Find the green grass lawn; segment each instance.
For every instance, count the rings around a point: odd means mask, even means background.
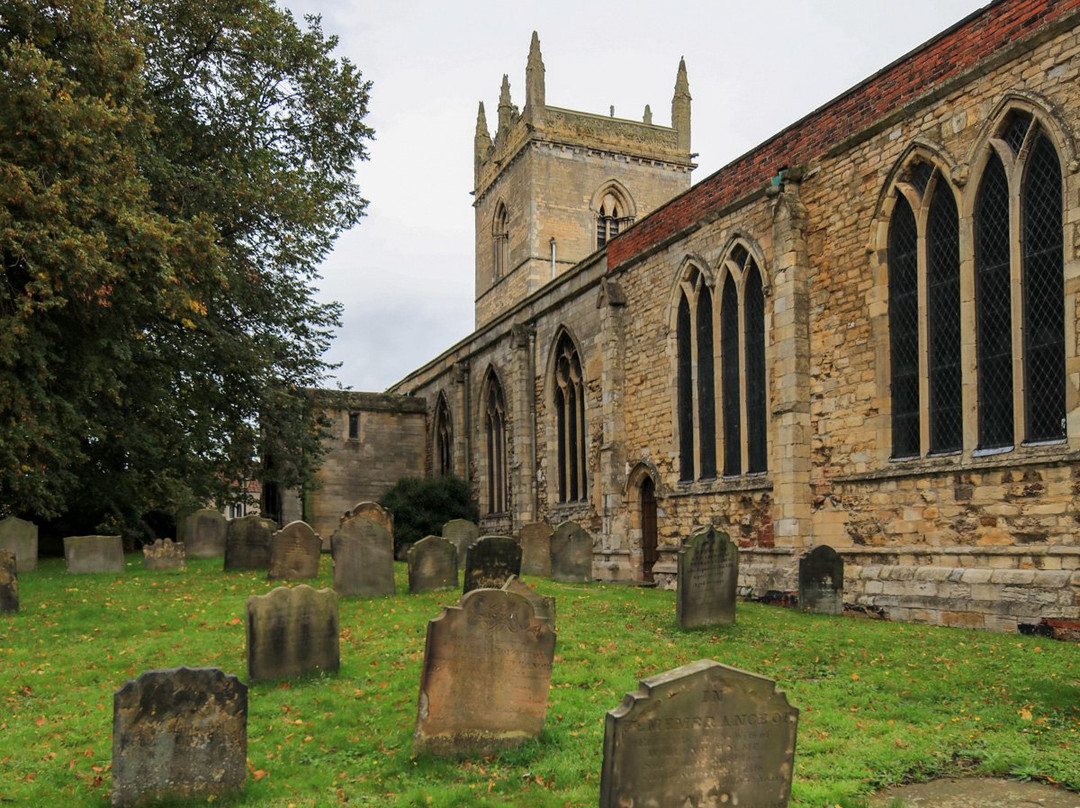
[[[609,585],[565,585],[529,580],[557,599],[558,637],[545,732],[539,741],[497,757],[460,762],[413,759],[411,747],[426,622],[458,599],[455,592],[408,596],[404,565],[398,565],[396,598],[341,600],[341,672],[250,686],[248,738],[249,774],[246,795],[230,804],[268,808],[339,805],[496,806],[597,806],[604,717],[640,679],[704,657],[774,678],[800,712],[792,806],[859,806],[870,792],[889,785],[959,773],[1006,775],[1058,783],[1080,792],[1080,648],[1040,638],[806,615],[776,607],[740,603],[736,627],[683,632],[674,625],[674,593]],[[113,693],[128,679],[153,668],[213,666],[246,679],[244,605],[247,597],[273,588],[259,573],[222,573],[220,560],[192,561],[182,573],[144,571],[139,557],[129,556],[125,575],[67,576],[61,560],[48,560],[19,580],[22,611],[0,621],[0,805],[106,806],[109,800]],[[317,586],[330,586],[329,559],[324,557]]]

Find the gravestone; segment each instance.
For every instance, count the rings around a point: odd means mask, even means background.
[[[707,527],[694,532],[684,543],[678,552],[677,607],[677,624],[683,628],[716,625],[733,625],[735,621],[735,601],[738,572],[738,550],[726,533]]]
[[[247,686],[238,679],[215,668],[182,668],[148,671],[128,682],[114,694],[112,781],[112,805],[123,808],[165,801],[194,799],[208,801],[243,790],[247,771]]]
[[[265,569],[269,567],[271,538],[277,526],[272,520],[255,515],[229,520],[228,526],[224,559],[224,571]]]
[[[640,681],[639,690],[627,694],[620,706],[606,714],[600,808],[621,808],[625,806],[737,806],[741,808],[786,808],[791,790],[798,712],[771,680],[708,660],[701,660]]]
[[[213,509],[200,509],[183,517],[178,527],[178,538],[185,546],[187,556],[193,558],[211,558],[224,556],[226,549],[226,538],[229,524],[224,515]]]
[[[394,521],[393,514],[376,502],[364,501],[357,504],[342,517],[342,522],[352,518],[361,517],[370,519],[381,525],[393,539],[394,531]]]
[[[120,536],[80,536],[63,538],[66,565],[68,574],[116,573],[124,571],[124,555]]]
[[[520,546],[513,538],[502,536],[486,536],[480,538],[467,549],[466,557],[463,593],[467,593],[475,589],[484,588],[501,589],[511,575],[520,575],[522,551]]]
[[[248,667],[249,681],[272,679],[295,676],[314,671],[337,671],[339,667],[339,626],[337,593],[328,589],[317,590],[303,584],[293,588],[279,586],[266,595],[248,597],[246,604]]]
[[[269,568],[267,577],[271,580],[285,579],[289,580],[314,578],[318,576],[321,556],[322,540],[306,522],[294,521],[272,535],[271,540]]]
[[[565,583],[586,583],[592,581],[592,538],[580,525],[568,521],[562,523],[556,527],[551,537],[550,548],[550,576],[552,580]]]
[[[37,569],[38,549],[38,526],[32,522],[24,520],[14,516],[10,516],[0,520],[0,550],[13,553],[16,557],[17,573],[33,572]]]
[[[539,619],[545,621],[552,630],[556,630],[556,602],[554,597],[541,594],[516,576],[511,576],[502,588],[505,591],[520,595],[526,598],[533,607],[535,616]]]
[[[407,555],[409,589],[412,594],[450,588],[456,589],[458,584],[457,549],[453,543],[441,537],[429,536],[411,546]]]
[[[819,545],[801,558],[799,562],[799,589],[798,596],[800,609],[820,614],[841,615],[843,611],[843,584],[844,566],[842,557],[829,545]]]
[[[551,576],[551,544],[553,532],[551,527],[545,522],[536,522],[523,525],[520,532],[522,551],[522,574],[546,578]]]
[[[344,521],[331,537],[331,549],[333,564],[333,585],[336,592],[343,596],[376,597],[395,594],[393,543],[392,537],[382,525],[365,517],[354,517]]]
[[[0,613],[17,613],[19,609],[19,602],[16,554],[0,549]]]
[[[442,528],[442,537],[454,543],[457,549],[457,562],[459,570],[463,568],[468,547],[479,538],[479,527],[473,522],[466,519],[454,519],[445,523]]]
[[[415,753],[444,757],[483,756],[514,747],[540,735],[544,726],[556,637],[546,622],[538,619],[524,596],[498,590],[482,589],[465,594],[458,606],[444,607],[441,615],[428,623],[413,748]]]
[[[148,570],[167,570],[184,568],[186,564],[185,544],[159,538],[152,543],[143,547],[144,563],[144,568]]]

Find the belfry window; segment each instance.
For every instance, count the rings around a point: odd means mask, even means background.
[[[621,210],[617,199],[613,194],[609,193],[604,197],[597,215],[597,233],[596,248],[602,247],[619,233],[626,214]]]
[[[677,353],[677,404],[679,436],[680,480],[710,479],[716,477],[716,440],[712,294],[701,271],[692,268],[686,278],[680,285],[676,327]]]
[[[559,502],[579,501],[587,499],[587,478],[584,388],[581,362],[573,342],[567,333],[563,332],[556,345],[554,397],[554,407],[557,424],[558,449],[557,453]]]
[[[497,204],[492,226],[493,262],[493,279],[498,280],[506,274],[509,268],[509,215],[506,207],[501,201]]]
[[[485,385],[484,412],[487,484],[487,513],[492,514],[500,514],[506,512],[508,505],[508,473],[505,404],[501,386],[494,372],[489,370]]]

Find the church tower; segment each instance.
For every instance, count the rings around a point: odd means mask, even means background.
[[[635,221],[690,187],[693,154],[690,150],[690,96],[685,65],[680,59],[672,103],[672,126],[655,125],[648,105],[641,121],[605,116],[547,106],[544,67],[537,32],[533,32],[527,63],[523,111],[512,103],[508,76],[503,76],[495,135],[490,135],[483,103],[479,106],[475,138],[475,326],[482,326],[600,248]]]

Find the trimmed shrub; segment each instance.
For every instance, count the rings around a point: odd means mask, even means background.
[[[478,506],[471,499],[468,487],[464,480],[455,476],[436,476],[428,478],[408,477],[401,479],[379,499],[379,504],[393,513],[395,554],[428,535],[441,535],[442,524],[456,518],[478,521]]]

